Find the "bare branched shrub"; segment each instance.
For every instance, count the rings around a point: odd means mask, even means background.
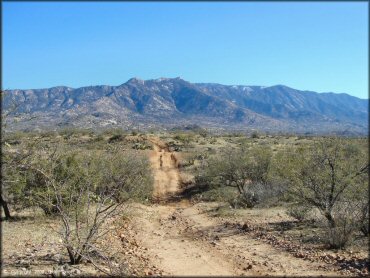
[[[361,204],[359,226],[360,230],[363,234],[364,236],[368,236],[370,235],[369,218],[369,201],[368,199],[363,203]]]
[[[2,167],[1,175],[2,181],[1,204],[5,214],[6,219],[10,219],[12,215],[10,207],[16,211],[33,206],[33,198],[28,194],[25,175],[26,175],[26,170],[29,169],[30,164],[40,143],[38,139],[34,139],[32,142],[24,143],[21,137],[20,142],[16,144],[12,144],[8,143],[8,135],[2,140]]]
[[[304,204],[293,204],[288,208],[287,213],[290,216],[301,222],[307,218],[307,216],[311,209],[310,207]]]
[[[17,182],[17,179],[13,177],[14,170],[20,161],[24,160],[24,155],[17,153],[11,154],[10,150],[11,146],[9,143],[8,128],[11,123],[15,121],[13,117],[16,117],[19,111],[20,107],[20,103],[13,98],[5,97],[6,91],[1,91],[1,100],[4,104],[1,108],[1,115],[0,119],[1,125],[1,155],[2,153],[1,162],[2,168],[0,172],[2,183],[2,188],[0,196],[0,204],[3,211],[5,215],[5,220],[11,219],[12,217],[9,206],[9,201],[11,204],[14,195],[11,190]],[[19,144],[20,141],[13,138],[15,140],[12,142]],[[2,111],[5,106],[9,107],[7,111]]]
[[[110,228],[105,224],[118,215],[124,213],[124,209],[128,201],[132,199],[147,199],[151,196],[152,184],[152,177],[148,160],[144,157],[138,155],[134,152],[124,152],[116,150],[111,152],[93,151],[76,151],[57,147],[53,149],[40,149],[25,166],[23,173],[24,183],[23,192],[33,200],[33,204],[43,208],[45,212],[53,213],[61,219],[61,228],[59,232],[69,257],[71,264],[80,264],[83,260],[91,262],[98,267],[94,259],[104,260],[109,257],[104,264],[117,274],[118,266],[113,264],[114,260],[98,248],[97,242],[110,232]]]
[[[124,202],[115,202],[112,195],[116,194],[115,190],[109,191],[94,192],[93,184],[85,183],[79,187],[78,190],[73,189],[70,191],[68,204],[61,198],[65,194],[61,191],[67,189],[62,187],[53,187],[52,190],[57,197],[57,208],[63,223],[63,228],[60,233],[63,239],[63,243],[67,250],[71,264],[79,264],[84,259],[92,262],[92,254],[99,253],[96,242],[107,233],[110,229],[103,229],[103,224],[111,218],[123,211],[118,209],[123,206]]]
[[[252,183],[245,186],[243,190],[242,194],[240,194],[235,198],[229,200],[230,204],[235,208],[252,208],[257,206],[260,207],[266,207],[270,206],[279,200],[279,198],[283,192],[283,187],[268,182],[264,183]]]
[[[361,208],[361,204],[350,201],[346,201],[344,200],[337,203],[333,211],[333,217],[335,221],[336,226],[328,225],[328,232],[326,235],[326,240],[328,243],[330,248],[341,249],[347,246],[353,239],[352,234],[362,228],[361,227],[362,225],[361,221],[362,213]]]
[[[286,154],[285,158],[280,161],[280,175],[290,182],[289,192],[300,202],[317,208],[326,219],[329,235],[328,244],[334,248],[343,248],[350,239],[353,233],[358,227],[361,217],[365,220],[366,218],[363,213],[364,200],[368,195],[368,172],[369,168],[367,152],[360,148],[359,144],[354,144],[347,140],[336,138],[325,138],[315,142],[313,145],[305,149],[301,148],[294,152]]]

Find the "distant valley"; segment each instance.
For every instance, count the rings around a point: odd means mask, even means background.
[[[254,130],[274,133],[281,132],[315,134],[359,135],[368,134],[368,100],[356,98],[347,94],[319,93],[294,89],[283,85],[279,85],[267,87],[238,85],[234,86],[209,83],[191,83],[179,78],[162,78],[151,80],[132,78],[120,86],[107,86],[107,85],[72,88],[61,86],[47,89],[7,90],[3,92],[3,112],[9,113],[7,118],[8,128],[34,130],[54,129],[72,126],[80,128],[119,128],[144,130],[157,129],[170,129],[196,125],[209,130],[225,131],[242,131],[249,132]]]

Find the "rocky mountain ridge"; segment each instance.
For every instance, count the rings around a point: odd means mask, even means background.
[[[47,89],[17,90],[8,90],[3,92],[3,111],[10,111],[15,103],[18,108],[10,113],[9,118],[17,118],[17,128],[26,129],[44,129],[71,126],[90,128],[115,127],[142,129],[165,129],[192,124],[196,124],[207,129],[248,131],[255,130],[274,132],[320,133],[359,134],[368,134],[368,100],[360,99],[346,94],[320,93],[309,91],[301,91],[282,85],[268,87],[239,85],[235,86],[210,83],[191,83],[179,78],[162,78],[150,80],[144,80],[133,78],[118,86],[111,86],[105,85],[74,88],[60,86]]]

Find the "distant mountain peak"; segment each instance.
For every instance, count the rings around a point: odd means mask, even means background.
[[[72,90],[73,88],[66,86],[60,85],[62,86],[55,86],[49,89],[63,89]]]
[[[155,79],[152,81],[158,82],[167,81],[171,79],[169,78],[161,77],[156,79]]]
[[[171,78],[165,77],[161,77],[159,78],[148,80],[150,81],[158,83],[165,82],[172,82],[183,81],[188,82],[184,80],[180,77]]]
[[[145,83],[145,81],[144,80],[137,77],[134,77],[130,79],[125,83],[123,84],[139,84],[144,85]]]
[[[154,79],[144,80],[140,78],[136,77],[134,77],[130,79],[125,83],[123,85],[127,84],[130,85],[136,85],[140,84],[141,85],[145,85],[146,82],[153,82],[157,83],[166,82],[170,82],[174,83],[175,82],[182,81],[188,83],[190,82],[184,80],[180,77],[170,78],[166,77],[162,77]]]
[[[288,86],[281,84],[275,84],[277,85],[267,86],[260,86],[261,89],[272,88],[276,88],[281,89],[296,90]]]

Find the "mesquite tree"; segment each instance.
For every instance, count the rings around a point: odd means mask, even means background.
[[[81,153],[65,150],[57,150],[47,155],[43,154],[30,166],[30,172],[38,176],[43,186],[42,199],[43,205],[55,212],[61,218],[62,227],[60,234],[69,257],[71,264],[78,264],[84,259],[92,261],[91,254],[98,252],[96,242],[110,230],[104,224],[122,211],[128,200],[140,196],[146,197],[151,195],[152,178],[148,160],[144,157],[139,156],[134,153],[121,153],[117,152],[107,153],[89,151]],[[37,195],[37,191],[32,194]]]
[[[349,139],[331,138],[324,138],[317,141],[307,148],[302,148],[288,152],[281,156],[281,160],[276,162],[281,165],[278,171],[281,177],[289,181],[290,185],[289,190],[301,203],[310,205],[317,208],[326,219],[330,231],[336,238],[340,233],[347,235],[336,242],[331,238],[330,246],[339,248],[344,246],[350,235],[356,227],[355,222],[359,223],[359,219],[363,216],[363,206],[368,207],[368,173],[369,169],[368,156],[366,148],[360,146],[360,143],[352,143]]]
[[[272,153],[269,147],[255,146],[249,149],[244,146],[236,149],[228,148],[224,149],[218,154],[208,159],[204,164],[196,178],[197,185],[205,191],[212,187],[228,186],[236,188],[240,198],[248,207],[252,207],[264,199],[268,198],[268,194],[274,194],[275,188],[271,187],[268,180],[269,178],[268,174],[271,163]]]

